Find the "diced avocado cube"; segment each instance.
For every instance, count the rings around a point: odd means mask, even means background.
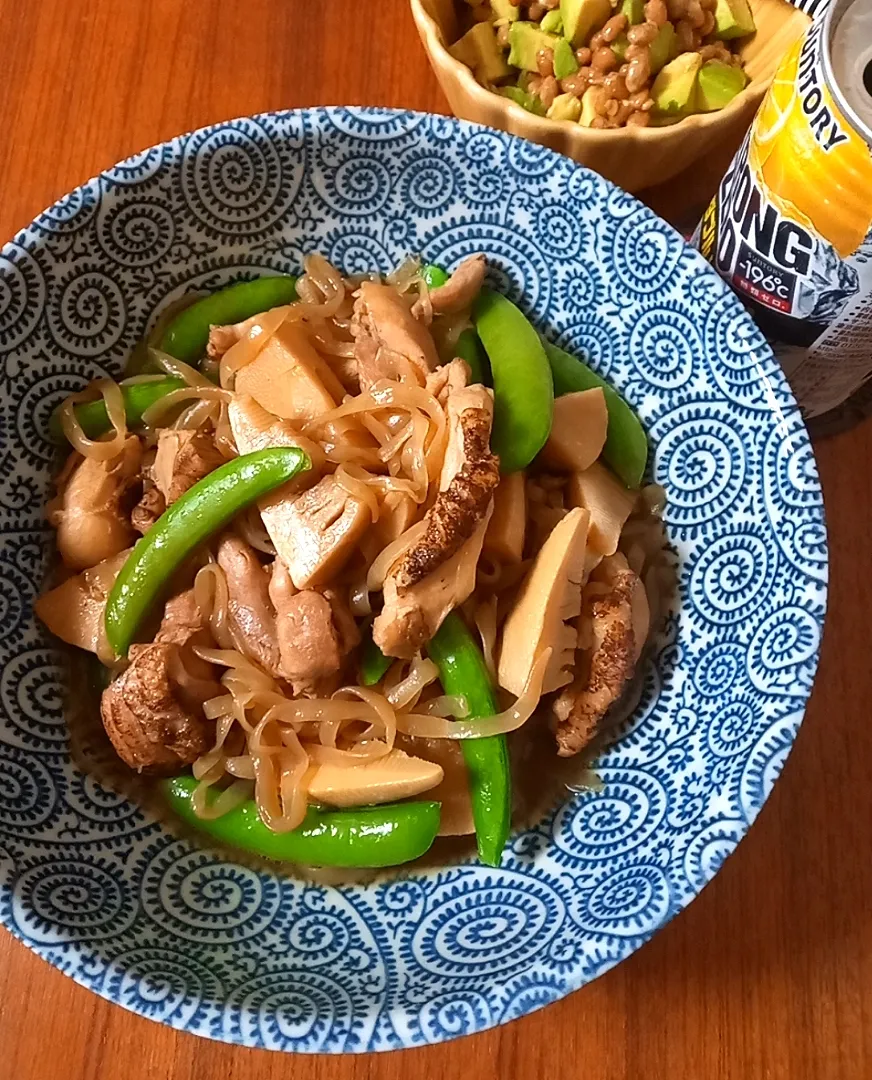
[[[645,20],[644,9],[645,0],[622,0],[619,9],[619,13],[626,15],[629,25],[637,25],[641,23]]]
[[[511,25],[509,30],[510,52],[508,59],[509,64],[532,72],[538,72],[536,57],[539,51],[546,48],[553,50],[559,39],[554,35],[543,32],[536,23],[517,21]]]
[[[626,52],[629,46],[629,41],[626,34],[622,33],[612,42],[610,46],[612,50],[621,62],[624,61]]]
[[[517,86],[506,86],[499,89],[500,94],[519,105],[527,111],[540,116],[545,116],[545,110],[540,98]]]
[[[520,5],[512,3],[511,0],[490,0],[490,5],[496,19],[508,20],[509,22],[513,22],[519,19],[520,13]]]
[[[593,32],[600,29],[611,16],[612,12],[610,0],[561,0],[560,9],[563,20],[565,38],[576,48],[586,45]]]
[[[578,121],[579,125],[586,127],[591,127],[597,114],[594,104],[597,94],[597,87],[589,87],[584,93],[581,100],[581,113]]]
[[[555,77],[559,80],[574,74],[578,69],[578,64],[573,49],[565,38],[559,38],[554,48],[553,68]]]
[[[574,122],[578,121],[581,113],[581,103],[577,97],[570,93],[566,93],[557,96],[547,111],[547,116],[552,119],[557,120],[566,120]]]
[[[744,89],[747,79],[744,71],[739,67],[717,60],[711,60],[703,63],[698,76],[698,89],[697,108],[699,112],[717,111],[723,108]]]
[[[746,36],[755,32],[756,28],[751,10],[747,0],[718,0],[715,12],[715,37],[725,40]]]
[[[474,25],[448,51],[453,57],[471,68],[480,83],[495,83],[511,75],[512,71],[506,62],[499,44],[492,23],[482,22]]]
[[[649,53],[650,70],[652,74],[656,74],[675,56],[676,40],[676,33],[672,22],[667,22],[660,27],[657,38],[650,44]]]
[[[652,87],[653,109],[654,115],[663,118],[681,118],[696,111],[697,81],[702,62],[698,53],[684,53],[664,66],[656,78]]]
[[[544,15],[539,25],[541,30],[558,35],[563,33],[563,21],[561,13],[559,9],[553,9]]]

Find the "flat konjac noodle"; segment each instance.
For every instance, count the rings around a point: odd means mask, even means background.
[[[53,634],[94,655],[108,671],[99,711],[118,758],[161,788],[172,810],[215,838],[271,858],[316,866],[379,867],[416,859],[441,835],[475,834],[481,859],[498,865],[512,816],[511,754],[548,730],[557,756],[589,755],[624,710],[652,620],[659,611],[662,491],[640,487],[648,447],[643,430],[630,408],[585,365],[544,340],[513,304],[484,285],[485,257],[473,254],[451,274],[411,259],[388,277],[345,278],[320,255],[310,255],[301,277],[244,282],[185,306],[159,322],[160,335],[135,349],[136,374],[117,382],[102,378],[60,406],[52,431],[72,447],[47,514],[57,530],[58,564],[52,587],[37,600],[36,612]],[[539,774],[523,783],[547,787]]]

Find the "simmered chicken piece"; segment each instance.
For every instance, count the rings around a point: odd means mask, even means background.
[[[205,623],[190,590],[168,601],[161,627],[152,643],[130,646],[129,667],[102,692],[101,709],[104,726],[118,754],[132,769],[173,772],[197,759],[210,745],[214,725],[207,721],[202,710],[203,703],[220,693],[220,686],[210,665],[199,659],[191,647],[192,643],[211,644]]]
[[[116,751],[123,761],[138,772],[144,769],[173,772],[195,761],[210,745],[212,727],[202,714],[202,703],[220,692],[220,686],[216,681],[205,694],[191,697],[183,689],[183,676],[179,667],[178,648],[171,644],[155,643],[131,646],[128,667],[103,693],[101,708],[103,723]]]
[[[492,392],[479,385],[459,390],[448,397],[449,440],[438,493],[433,506],[425,515],[423,534],[389,572],[384,585],[384,608],[374,622],[373,638],[387,655],[410,657],[435,633],[448,611],[464,602],[475,587],[475,571],[500,472],[497,458],[490,451],[489,441],[493,412]]]
[[[73,570],[86,569],[114,556],[132,544],[135,535],[130,521],[129,495],[139,483],[142,448],[138,438],[130,435],[119,454],[106,460],[84,459],[75,467],[61,495],[61,506],[51,516],[57,531],[57,548],[65,564]]]
[[[462,358],[458,357],[439,367],[428,376],[425,382],[425,389],[445,408],[453,395],[468,386],[470,374],[469,367]]]
[[[587,671],[560,695],[553,707],[556,723],[556,734],[560,756],[570,756],[584,749],[601,730],[610,708],[620,698],[633,674],[649,629],[649,612],[644,586],[620,554],[603,560],[585,590],[583,611],[579,623],[579,642],[583,645],[590,641]]]
[[[227,614],[234,638],[239,642],[243,652],[256,662],[275,678],[283,677],[280,660],[279,644],[275,610],[269,594],[270,576],[249,544],[235,535],[226,534],[218,544],[217,561],[225,575],[229,597]]]
[[[156,488],[163,497],[165,506],[169,506],[196,483],[224,463],[225,459],[216,446],[210,430],[168,430],[160,431],[152,473]]]
[[[449,438],[439,491],[433,506],[424,519],[425,529],[421,540],[406,554],[396,572],[397,586],[403,588],[416,584],[431,573],[457,550],[470,537],[489,510],[499,478],[498,461],[490,451],[489,440],[492,417],[492,393],[480,385],[463,389],[450,397],[448,403]]]
[[[360,640],[353,620],[334,593],[324,593],[311,589],[296,590],[286,566],[279,558],[274,564],[270,581],[269,594],[276,611],[278,640],[282,675],[292,683],[295,693],[310,693],[320,681],[338,673],[347,654]]]
[[[353,331],[356,342],[355,354],[358,360],[361,389],[365,391],[371,383],[383,378],[400,379],[404,376],[415,378],[421,385],[439,363],[434,343],[427,329],[415,319],[405,299],[392,287],[375,282],[367,281],[362,283],[355,303]]]
[[[131,524],[134,530],[143,535],[154,525],[166,509],[166,501],[160,490],[148,474],[143,475],[143,492],[141,498],[131,512]]]
[[[360,640],[354,619],[334,590],[297,589],[284,562],[279,558],[264,566],[254,551],[242,538],[228,534],[219,543],[217,560],[226,578],[228,593],[227,617],[236,646],[274,678],[291,682],[295,693],[309,693],[325,679],[338,674],[346,656]]]
[[[485,255],[475,254],[462,261],[445,284],[429,291],[430,306],[433,314],[454,313],[461,312],[471,307],[482,287],[487,269]],[[421,310],[420,301],[411,310],[416,314]]]

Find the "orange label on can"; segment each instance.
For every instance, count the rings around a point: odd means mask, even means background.
[[[785,56],[745,140],[729,168],[694,237],[695,244],[746,303],[781,361],[805,415],[811,417],[836,409],[872,376],[872,149],[858,129],[847,120],[830,91],[824,72],[831,51],[832,9],[824,19],[815,22]]]
[[[782,215],[827,240],[844,259],[860,247],[872,224],[872,154],[868,145],[843,117],[824,81],[820,56],[822,26],[818,23],[786,54],[751,128],[748,163],[764,198],[773,202]]]

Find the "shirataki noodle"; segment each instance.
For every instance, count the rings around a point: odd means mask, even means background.
[[[136,382],[170,375],[185,382],[146,409],[139,429],[149,481],[167,491],[173,474],[154,475],[154,449],[165,429],[205,432],[226,460],[240,453],[231,423],[237,374],[254,362],[286,323],[302,323],[317,354],[332,374],[331,407],[310,419],[295,421],[300,443],[312,447],[313,478],[332,477],[334,486],[368,515],[367,530],[342,568],[317,586],[343,606],[353,642],[382,605],[379,596],[391,572],[426,532],[425,515],[437,500],[450,435],[445,393],[433,395],[408,359],[383,352],[395,378],[380,378],[360,392],[335,395],[348,386],[356,349],[355,299],[362,279],[343,277],[322,255],[307,255],[295,301],[220,330],[225,352],[213,348],[202,370],[149,347],[152,375],[136,376]],[[377,686],[357,685],[352,660],[334,678],[308,683],[299,691],[292,680],[274,677],[275,664],[259,663],[246,635],[216,536],[187,568],[194,601],[212,644],[191,644],[191,655],[211,665],[220,688],[203,705],[211,743],[193,764],[195,813],[204,818],[220,816],[254,796],[262,820],[278,834],[297,828],[306,816],[310,787],[320,768],[351,768],[380,759],[419,740],[463,740],[518,731],[539,709],[552,649],[544,648],[535,659],[520,696],[502,693],[501,712],[485,718],[470,717],[466,697],[442,693],[437,665],[420,651],[410,660],[394,659]],[[528,480],[527,541],[523,556],[505,560],[465,544],[458,548],[457,578],[476,583],[461,609],[493,679],[497,677],[502,629],[536,556],[535,544],[566,514],[562,482]],[[122,389],[113,379],[101,378],[62,404],[58,419],[76,455],[102,463],[112,462],[129,440]],[[662,488],[646,487],[621,535],[620,550],[643,581],[654,620],[658,617],[668,585],[662,563],[664,540],[657,515],[665,502]],[[432,327],[433,341],[446,349],[469,324],[469,312],[436,315],[417,260],[407,260],[387,279],[425,328]],[[279,543],[262,502],[237,515],[229,531],[257,555],[270,598],[280,585],[273,562]],[[104,439],[88,439],[75,414],[78,403],[103,399],[112,429]],[[578,639],[581,649],[593,647],[589,627]],[[63,474],[53,512],[62,501],[67,475]],[[591,580],[591,595],[609,587]]]

